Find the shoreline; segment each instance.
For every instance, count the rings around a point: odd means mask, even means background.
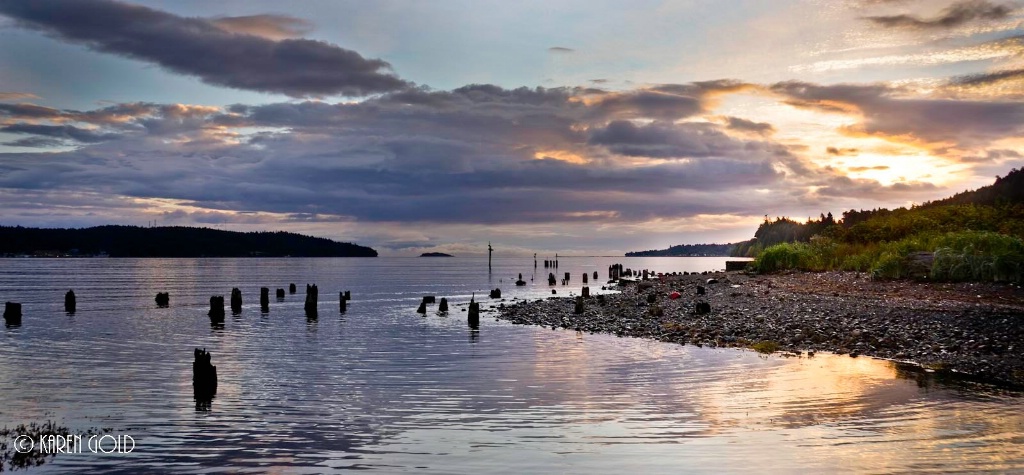
[[[765,352],[813,353],[821,352],[873,357],[918,365],[927,370],[957,373],[1015,387],[1024,387],[1024,358],[1020,353],[1024,344],[1024,289],[1012,284],[982,283],[944,283],[871,280],[866,273],[838,272],[751,275],[741,272],[710,272],[706,274],[668,275],[663,283],[656,278],[619,287],[623,292],[585,299],[584,314],[574,314],[575,297],[553,297],[542,300],[520,301],[498,308],[498,318],[515,323],[658,340],[673,343],[715,347],[743,347]],[[697,314],[694,310],[698,300],[710,303],[711,313]],[[668,298],[673,290],[682,294],[677,300]],[[697,286],[705,287],[707,295],[697,295]]]

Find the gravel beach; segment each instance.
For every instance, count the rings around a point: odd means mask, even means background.
[[[575,313],[575,298],[562,297],[507,303],[500,308],[498,318],[516,323],[654,339],[668,342],[717,347],[753,347],[765,352],[773,350],[811,355],[818,351],[883,358],[915,363],[929,370],[962,373],[1019,387],[1024,385],[1024,291],[1018,285],[989,283],[941,283],[871,280],[868,274],[841,272],[751,275],[741,272],[675,275],[617,286],[623,292],[586,298],[582,315]],[[710,312],[701,314],[696,311],[698,301],[710,303]],[[670,299],[671,292],[679,292],[680,298]],[[705,295],[698,295],[698,286],[705,289]],[[558,285],[560,294],[567,288]]]

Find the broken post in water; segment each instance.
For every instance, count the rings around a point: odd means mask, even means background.
[[[294,283],[290,283],[289,286],[289,293],[291,294],[295,294],[297,290],[296,291],[296,286]]]
[[[198,401],[207,401],[211,399],[216,395],[217,387],[217,377],[216,366],[211,365],[211,354],[202,349],[196,348],[194,352],[195,359],[193,365],[193,376],[194,398]]]
[[[230,304],[233,314],[238,314],[241,312],[242,302],[242,298],[241,291],[237,288],[233,288],[231,292],[230,299]]]
[[[280,288],[276,289],[276,299],[281,300],[285,299],[285,291],[283,288]]]
[[[76,310],[76,299],[75,294],[73,290],[69,290],[65,295],[64,306],[66,312],[70,314],[74,314]]]
[[[448,302],[446,298],[441,298],[440,301],[438,309],[439,312],[448,312]]]
[[[599,275],[597,271],[594,271],[593,274],[593,278],[595,281],[596,282],[599,277]]]
[[[418,308],[417,309],[417,313],[424,314],[426,314],[426,307],[427,303],[425,297],[420,303]]]
[[[584,286],[581,291],[582,297],[587,298],[591,297],[590,296],[590,291],[589,286]]]
[[[347,290],[344,292],[345,300],[347,301],[351,300],[351,292]]]
[[[490,291],[489,296],[491,298],[501,298],[501,292],[500,288],[497,288]]]
[[[518,279],[515,283],[516,286],[525,286],[526,284],[525,280],[524,282],[521,272],[520,274],[519,272]]]
[[[260,292],[260,304],[262,312],[269,312],[269,288],[265,287],[261,287]]]
[[[157,293],[155,299],[156,304],[158,307],[165,308],[169,306],[169,293],[165,292],[161,293]]]
[[[317,315],[317,310],[318,290],[316,285],[306,284],[306,292],[304,308],[308,318],[315,318]]]
[[[549,273],[548,280],[549,285],[556,285],[556,279],[553,273]]]
[[[225,314],[224,305],[224,296],[211,296],[210,301],[210,308],[208,315],[213,323],[223,322]]]
[[[479,327],[479,303],[475,301],[475,293],[469,304],[468,317],[468,324],[471,328],[476,329]]]
[[[15,302],[6,302],[4,314],[5,324],[12,326],[21,325],[22,321],[22,304]]]
[[[576,314],[580,314],[584,313],[585,308],[584,299],[582,296],[578,296],[575,301],[574,312]]]
[[[493,249],[490,242],[488,242],[488,269],[490,273],[492,266],[492,257]]]
[[[339,310],[343,313],[347,311],[347,301],[345,297],[345,293],[343,292],[339,292]]]
[[[588,283],[588,274],[584,272],[582,275],[582,280],[584,284]]]

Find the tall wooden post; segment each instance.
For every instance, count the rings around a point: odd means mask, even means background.
[[[489,272],[491,271],[492,267],[492,257],[493,249],[490,242],[488,244],[488,252],[489,250],[488,259],[488,268]]]

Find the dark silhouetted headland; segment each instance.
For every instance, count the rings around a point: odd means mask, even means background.
[[[419,256],[421,257],[453,257],[455,256],[449,254],[438,252],[427,252],[429,253],[424,253]]]
[[[113,257],[377,257],[375,249],[355,244],[338,242],[328,239],[283,232],[238,232],[192,227],[145,227],[108,225],[81,229],[48,229],[0,226],[0,255],[63,256],[84,256],[107,255]]]

